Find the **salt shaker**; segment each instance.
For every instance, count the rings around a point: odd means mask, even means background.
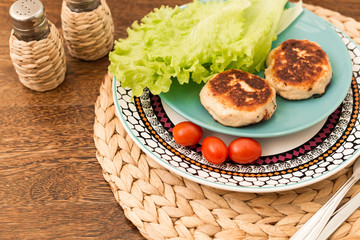
[[[63,82],[65,78],[66,68],[66,61],[63,40],[56,27],[47,19],[44,6],[40,0],[18,0],[10,7],[9,12],[12,22],[12,29],[9,41],[10,55],[15,69],[22,84],[31,89],[37,91],[47,91],[55,88]]]
[[[114,42],[114,25],[110,10],[105,0],[63,0],[61,14],[61,18],[63,33],[67,47],[71,56],[83,60],[92,61],[103,57],[108,54],[110,50],[112,50]]]

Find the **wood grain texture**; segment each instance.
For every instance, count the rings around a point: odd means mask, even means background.
[[[104,181],[100,167],[95,157],[95,147],[93,141],[94,105],[101,82],[109,64],[107,57],[93,62],[85,62],[72,58],[67,52],[67,73],[65,81],[56,89],[45,93],[34,92],[24,87],[19,81],[12,65],[9,55],[9,39],[11,24],[8,9],[14,1],[2,0],[0,4],[0,17],[2,24],[0,31],[0,209],[0,239],[71,239],[143,239],[136,228],[126,219],[121,208],[115,200],[108,184]],[[139,20],[154,8],[166,4],[173,6],[190,2],[186,0],[165,1],[159,0],[107,0],[108,4],[112,12],[115,26],[115,39],[126,37],[126,30],[134,20]],[[317,5],[336,11],[360,21],[360,10],[358,0],[304,0],[305,3]],[[61,31],[60,11],[61,0],[43,0],[48,18]]]

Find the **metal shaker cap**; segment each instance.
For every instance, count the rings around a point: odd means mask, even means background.
[[[49,32],[49,28],[44,6],[41,1],[37,0],[17,0],[10,8],[9,13],[12,20],[12,24],[14,31],[15,36],[20,40],[29,41],[34,40],[38,40],[46,37]]]
[[[91,11],[97,8],[100,4],[100,0],[67,0],[67,6],[74,12],[86,12]]]

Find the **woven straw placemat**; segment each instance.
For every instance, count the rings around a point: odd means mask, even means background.
[[[96,156],[103,170],[104,177],[111,187],[115,197],[123,209],[126,216],[138,229],[146,239],[240,239],[288,239],[342,186],[352,173],[352,168],[344,169],[332,177],[310,186],[284,192],[258,194],[233,192],[211,188],[185,179],[165,169],[140,150],[124,129],[120,121],[115,115],[115,108],[113,103],[111,78],[108,74],[102,83],[99,96],[95,105],[94,139],[97,150]],[[337,26],[359,44],[360,40],[360,23],[351,18],[346,17],[336,12],[306,4],[305,7]],[[341,227],[332,235],[331,239],[360,239],[360,210],[356,210]],[[348,193],[342,202],[346,202],[360,190],[359,182]]]

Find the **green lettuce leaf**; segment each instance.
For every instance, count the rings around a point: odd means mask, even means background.
[[[290,8],[286,9],[285,9],[280,19],[279,25],[276,32],[277,35],[281,34],[284,30],[288,28],[291,23],[303,12],[303,6],[302,0],[301,0],[297,2],[299,3],[294,4],[296,5]]]
[[[140,96],[146,86],[154,95],[169,91],[172,81],[178,81],[182,84],[187,83],[190,79],[198,83],[207,81],[215,74],[228,69],[241,69],[248,72],[255,73],[263,69],[266,58],[270,50],[272,41],[276,39],[276,31],[287,0],[244,0],[210,1],[203,3],[196,0],[182,8],[178,7],[172,8],[163,6],[146,15],[140,22],[134,22],[128,30],[128,38],[116,40],[114,49],[109,55],[110,61],[109,72],[125,87],[131,88],[134,96]]]

